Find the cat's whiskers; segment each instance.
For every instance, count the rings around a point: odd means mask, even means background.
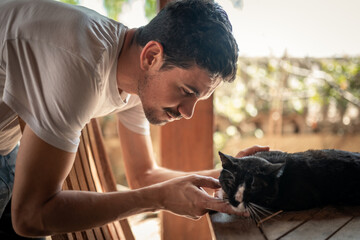
[[[258,205],[254,203],[250,203],[253,207],[259,211],[263,216],[264,214],[264,216],[273,214],[273,212],[262,206]]]
[[[256,210],[255,210],[251,204],[251,203],[247,205],[247,207],[250,213],[251,218],[256,222],[260,221],[261,219],[259,215],[258,215]]]
[[[267,214],[254,206],[251,206],[254,211],[258,213],[259,217],[261,215],[262,216],[266,216]]]

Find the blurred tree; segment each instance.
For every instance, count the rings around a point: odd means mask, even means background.
[[[296,59],[286,58],[282,59],[268,58],[239,58],[237,79],[232,84],[225,84],[216,90],[214,99],[215,117],[215,131],[214,135],[215,151],[221,150],[225,143],[231,139],[252,136],[260,138],[267,133],[269,124],[269,117],[282,117],[284,120],[282,124],[282,134],[286,128],[288,132],[292,129],[292,133],[319,131],[342,134],[360,132],[360,58],[332,58],[322,59],[306,58]],[[271,104],[275,98],[280,99],[282,106],[277,116],[270,116]],[[279,84],[281,79],[283,83]]]

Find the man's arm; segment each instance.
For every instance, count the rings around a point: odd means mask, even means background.
[[[128,129],[118,120],[118,128],[122,149],[127,178],[130,187],[134,189],[160,182],[177,177],[184,176],[191,174],[196,174],[204,176],[208,176],[218,178],[220,174],[221,169],[215,169],[193,172],[186,172],[176,171],[160,167],[156,163],[154,157],[152,144],[150,136],[135,133]],[[270,147],[254,146],[239,152],[235,157],[241,157],[253,154],[260,151],[268,151]]]
[[[78,231],[100,226],[105,224],[140,212],[164,209],[178,214],[193,218],[198,218],[210,209],[237,214],[229,205],[220,200],[211,197],[203,191],[201,187],[219,188],[219,183],[215,179],[201,176],[190,176],[176,179],[136,190],[110,193],[102,193],[79,191],[62,191],[61,187],[73,164],[75,155],[58,149],[48,144],[35,135],[33,131],[27,126],[24,132],[18,154],[16,165],[16,172],[13,192],[12,207],[12,219],[15,231],[20,235],[31,236],[41,236],[58,233]]]
[[[16,163],[16,171],[12,203],[12,214],[14,227],[17,232],[23,235],[45,235],[60,232],[67,232],[90,228],[96,226],[100,226],[104,224],[140,211],[144,211],[148,206],[142,205],[142,201],[135,199],[139,197],[137,192],[131,192],[112,194],[102,194],[90,192],[66,191],[61,190],[62,185],[70,170],[74,162],[75,154],[66,152],[58,149],[48,144],[36,136],[30,128],[26,126],[21,142]],[[138,206],[133,205],[137,203]]]
[[[153,148],[150,136],[148,135],[143,135],[135,133],[127,128],[118,120],[118,126],[119,136],[122,148],[127,179],[131,188],[134,189],[150,185],[168,180],[177,177],[186,176],[190,174],[196,174],[204,176],[210,176],[218,179],[221,170],[215,169],[193,172],[184,172],[167,169],[157,165],[155,159],[153,152]]]

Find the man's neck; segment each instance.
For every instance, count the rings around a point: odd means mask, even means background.
[[[139,60],[141,51],[141,47],[136,44],[133,39],[136,29],[129,29],[126,33],[123,46],[120,53],[118,60],[117,67],[117,83],[119,90],[119,92],[124,91],[131,94],[137,94],[138,81],[142,76],[142,72],[140,66]]]

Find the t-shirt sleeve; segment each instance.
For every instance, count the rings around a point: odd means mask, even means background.
[[[91,118],[97,102],[98,89],[95,72],[86,61],[68,51],[40,41],[32,40],[15,39],[6,41],[4,49],[3,57],[6,61],[6,78],[3,98],[4,102],[14,110],[30,127],[35,133],[39,137],[46,142],[60,149],[70,152],[76,152],[79,143],[79,139],[82,129]]]
[[[117,116],[123,125],[132,131],[139,134],[145,135],[149,135],[150,133],[150,128],[149,123],[145,116],[141,102],[139,101],[137,104],[130,108],[124,111],[117,113]]]

